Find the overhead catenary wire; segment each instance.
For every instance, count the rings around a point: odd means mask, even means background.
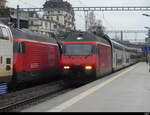
[[[80,0],[78,0],[80,4],[82,4],[84,6],[89,6],[87,5]]]
[[[86,20],[85,16],[84,16],[81,14],[75,13],[75,15],[79,18],[83,20]],[[83,4],[81,5],[88,6],[86,5],[80,0],[78,0],[78,3]],[[71,3],[71,0],[66,0],[66,1]]]
[[[102,11],[102,15],[100,15],[101,19],[105,24],[106,25],[102,25],[105,27],[107,26],[113,30],[116,30],[116,28],[111,25],[113,24],[110,24],[110,23],[105,16],[104,11]],[[118,33],[107,33],[107,31],[105,31],[107,35],[108,34],[110,36],[112,36],[112,38],[118,38]],[[106,28],[106,29],[107,29],[108,28]],[[120,36],[120,35],[119,34],[119,36]]]
[[[114,28],[105,17],[104,11],[102,11],[103,19],[108,25],[110,28],[114,29]]]

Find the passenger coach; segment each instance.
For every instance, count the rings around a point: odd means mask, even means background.
[[[0,24],[0,83],[9,83],[11,81],[13,73],[13,65],[12,67],[13,59],[13,39],[10,29],[6,26],[2,24]]]

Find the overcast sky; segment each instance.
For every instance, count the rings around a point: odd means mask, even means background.
[[[96,16],[97,19],[101,19],[103,23],[107,30],[144,30],[145,25],[150,27],[150,17],[146,17],[142,16],[142,13],[145,13],[150,14],[150,12],[140,12],[142,11],[134,12],[118,12],[114,11],[116,12],[95,12]],[[74,6],[150,6],[150,0],[65,0],[69,2]],[[18,3],[20,6],[21,7],[42,7],[42,6],[46,0],[8,0],[8,6],[12,7],[16,7]],[[83,12],[76,12],[76,25],[77,29],[82,29],[82,31],[85,27],[84,14]]]

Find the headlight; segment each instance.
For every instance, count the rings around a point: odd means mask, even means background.
[[[66,70],[69,70],[70,68],[70,66],[64,66],[65,71]]]
[[[91,66],[85,66],[85,70],[92,70],[94,68]]]

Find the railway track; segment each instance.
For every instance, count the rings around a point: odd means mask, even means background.
[[[71,89],[68,89],[64,87],[63,88],[62,81],[58,81],[56,82],[55,82],[39,86],[27,89],[13,93],[9,94],[6,96],[4,96],[0,97],[0,112],[17,112],[34,104],[40,103],[42,101],[52,98],[61,94],[65,93]]]

